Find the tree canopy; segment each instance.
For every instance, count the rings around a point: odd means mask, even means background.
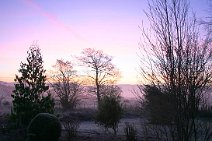
[[[95,86],[95,91],[97,96],[98,104],[99,104],[101,97],[101,93],[100,93],[102,85],[113,84],[119,77],[119,72],[112,62],[112,57],[104,53],[100,50],[90,49],[92,48],[87,48],[82,51],[82,55],[79,58],[79,59],[83,64],[84,65],[89,68],[88,76],[92,81]]]

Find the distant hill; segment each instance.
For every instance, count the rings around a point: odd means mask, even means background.
[[[126,99],[136,99],[137,97],[136,92],[139,93],[139,89],[138,89],[137,85],[133,84],[121,84],[117,85],[119,86],[122,91],[122,92],[121,96]],[[11,99],[11,95],[13,90],[14,90],[14,83],[11,83],[0,81],[0,98],[2,97]],[[212,89],[209,89],[207,98],[209,99],[209,102],[212,102]],[[86,99],[90,97],[91,96],[92,98],[92,94],[90,95],[91,94],[87,94],[81,97],[84,99],[84,98]],[[94,97],[96,96],[94,95],[93,95]]]
[[[135,85],[129,84],[120,84],[118,85],[122,91],[122,94],[121,95],[125,98],[135,99],[137,96],[136,97],[136,92],[139,92],[139,90],[137,86],[138,85],[133,84]]]
[[[10,107],[12,100],[11,96],[12,92],[14,89],[14,83],[9,83],[0,81],[0,114],[3,113],[10,111],[11,107]],[[122,91],[121,97],[122,95],[123,99],[122,99],[126,106],[127,105],[133,105],[138,104],[136,93],[136,92],[139,93],[139,89],[138,89],[137,85],[125,84],[121,84],[117,85],[119,86]],[[90,94],[86,93],[79,96],[80,102],[80,107],[85,108],[92,108],[96,107],[96,97],[94,94]],[[211,88],[208,92],[208,96],[206,96],[206,99],[208,99],[208,104],[211,105],[212,105],[212,90]],[[5,106],[4,106],[3,110],[1,106],[4,105],[5,102],[9,102],[10,104],[6,109]],[[57,97],[55,100],[58,101]],[[54,91],[53,94],[54,96]]]
[[[0,81],[0,115],[2,115],[4,113],[9,113],[11,109],[12,98],[11,96],[12,92],[14,89],[14,85],[10,83]]]
[[[11,99],[11,95],[13,90],[14,90],[14,84],[13,83],[9,83],[0,81],[0,98],[3,99],[1,98],[7,99]]]
[[[127,98],[134,98],[136,97],[135,92],[136,91],[138,91],[137,85],[125,84],[119,84],[121,85],[117,85],[121,88],[122,92],[122,97]],[[0,97],[7,97],[7,98],[11,96],[12,92],[14,89],[14,83],[11,83],[0,81]]]
[[[14,90],[14,83],[2,82],[1,80],[0,83],[0,114],[3,113],[7,113],[10,111],[11,107],[12,99],[11,95],[13,90]],[[125,104],[129,105],[133,105],[136,103],[134,91],[137,91],[138,89],[136,85],[124,84],[120,84],[122,85],[117,85],[121,88],[122,92],[121,96],[124,98],[122,99],[125,103]],[[85,108],[92,108],[96,107],[97,100],[95,95],[94,94],[90,94],[86,93],[79,96],[80,102],[80,107]],[[5,102],[9,102],[10,103],[9,106],[5,107],[4,104]],[[57,97],[55,100],[58,102],[58,101]],[[51,93],[54,95],[54,92]],[[2,106],[4,106],[4,108],[1,107]]]

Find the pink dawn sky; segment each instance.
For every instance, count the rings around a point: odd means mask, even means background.
[[[20,62],[26,62],[27,51],[32,43],[36,40],[40,47],[44,62],[44,66],[47,71],[50,70],[52,65],[54,65],[57,59],[71,60],[74,56],[78,56],[84,48],[93,48],[104,51],[106,53],[114,57],[113,62],[121,72],[122,77],[118,83],[133,84],[138,82],[137,76],[138,74],[138,70],[139,58],[137,54],[139,51],[139,43],[141,39],[141,32],[138,26],[142,24],[142,20],[146,25],[147,21],[143,10],[147,10],[147,0],[1,0],[0,3],[0,81],[5,81],[12,82],[20,67]],[[207,11],[209,7],[208,4],[208,0],[191,0],[190,2],[193,10],[198,16],[203,17],[208,14]]]

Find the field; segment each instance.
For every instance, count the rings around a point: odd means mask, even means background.
[[[124,131],[125,123],[129,123],[134,124],[137,128],[140,124],[140,121],[139,116],[138,109],[136,108],[139,104],[135,98],[134,94],[132,92],[136,86],[137,85],[119,85],[123,92],[122,95],[122,103],[125,110],[124,109],[124,114],[118,126],[118,131],[116,137],[114,134],[112,130],[110,129],[107,131],[102,127],[95,123],[94,119],[96,111],[96,105],[97,105],[95,96],[90,94],[84,94],[80,96],[80,102],[75,111],[74,112],[75,116],[77,116],[79,120],[79,126],[77,134],[77,136],[74,140],[81,141],[92,141],[98,141],[100,140],[105,141],[109,140],[113,141],[125,140]],[[11,83],[0,82],[0,113],[1,127],[4,126],[4,117],[8,114],[10,114],[12,106],[12,101],[11,96],[13,88],[14,90],[14,85]],[[68,115],[71,113],[69,112],[62,112],[60,104],[57,98],[55,98],[56,105],[55,108],[55,114],[58,115]],[[60,140],[61,141],[66,141],[67,139],[66,131],[65,130],[63,126],[62,134]],[[6,134],[0,137],[1,141],[10,139],[6,136],[12,134]],[[12,137],[10,140],[13,141]],[[1,136],[1,132],[0,130],[0,134]]]
[[[61,120],[62,115],[63,116],[77,117],[78,125],[77,132],[77,136],[71,139],[77,141],[122,141],[127,140],[125,134],[124,130],[127,124],[133,125],[136,130],[137,137],[141,140],[147,141],[153,141],[157,139],[161,139],[161,137],[154,133],[160,133],[157,131],[163,131],[167,129],[166,127],[162,126],[155,126],[151,124],[147,121],[146,117],[141,114],[139,108],[139,103],[131,91],[136,90],[136,85],[122,85],[119,87],[123,90],[122,97],[122,102],[124,110],[124,113],[118,125],[117,135],[114,135],[112,128],[107,130],[101,126],[95,123],[96,106],[97,104],[95,96],[90,94],[84,94],[80,96],[80,102],[75,111],[71,111],[62,112],[60,104],[56,97],[55,115],[58,115]],[[23,133],[15,131],[10,132],[6,130],[2,130],[4,126],[8,119],[5,119],[6,115],[11,112],[12,104],[11,94],[13,89],[14,89],[13,84],[0,82],[0,124],[1,128],[0,133],[0,141],[18,141],[17,138],[22,138]],[[68,141],[67,129],[62,125],[62,133],[59,141]],[[209,128],[212,123],[211,118],[206,120],[199,120],[202,126]],[[209,99],[211,100],[210,94]],[[202,129],[198,131],[201,132]]]

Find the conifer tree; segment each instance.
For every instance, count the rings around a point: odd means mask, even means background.
[[[46,80],[45,71],[43,67],[43,62],[39,47],[35,44],[36,45],[31,45],[28,52],[27,63],[25,63],[21,62],[19,71],[21,75],[21,76],[16,75],[15,80],[15,90],[14,90],[12,95],[13,101],[13,109],[12,114],[17,122],[22,125],[27,125],[34,116],[39,113],[44,112],[49,113],[53,113],[54,109],[54,101],[51,97],[50,92],[46,97],[45,95],[49,88],[50,87],[45,84]]]

